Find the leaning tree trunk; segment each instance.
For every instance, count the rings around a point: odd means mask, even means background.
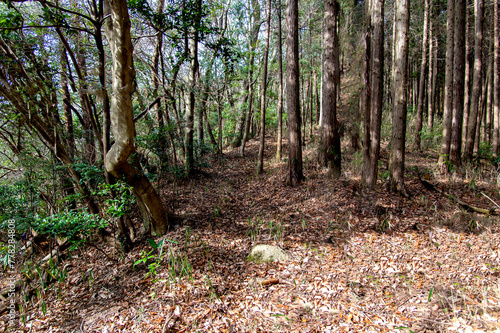
[[[324,29],[323,37],[324,53],[323,62],[324,70],[322,92],[323,123],[321,127],[321,143],[318,153],[319,161],[321,165],[328,168],[328,175],[338,178],[341,172],[341,154],[340,137],[338,129],[337,112],[337,87],[338,83],[337,79],[340,70],[339,65],[339,54],[338,45],[337,28],[339,5],[337,0],[325,0]]]
[[[288,169],[287,182],[292,185],[297,185],[304,177],[303,173],[302,154],[301,131],[300,101],[299,72],[299,56],[298,33],[298,0],[288,0],[286,20],[287,30],[286,38],[287,76],[286,88],[287,100],[288,125],[289,143]]]
[[[482,68],[482,51],[483,31],[482,27],[483,13],[483,0],[475,0],[475,47],[474,62],[473,85],[472,98],[469,119],[469,123],[467,128],[466,143],[464,151],[464,159],[471,159],[473,153],[477,122],[479,111],[479,102],[481,94]]]
[[[394,42],[393,69],[393,92],[392,135],[389,170],[390,168],[390,186],[393,191],[406,195],[404,184],[405,141],[406,129],[407,107],[407,75],[408,53],[409,8],[409,0],[395,1]]]
[[[117,178],[124,178],[127,183],[133,187],[133,191],[139,205],[146,226],[150,226],[153,234],[163,234],[167,231],[168,219],[160,197],[140,168],[138,163],[129,162],[129,157],[135,150],[134,146],[135,130],[133,119],[132,100],[131,96],[134,90],[135,73],[132,56],[133,50],[130,33],[131,24],[126,0],[106,0],[106,6],[110,16],[106,25],[106,32],[113,60],[112,73],[112,86],[113,94],[111,100],[111,127],[115,141],[105,157],[105,166],[108,172]]]
[[[265,144],[265,124],[266,102],[267,77],[268,63],[268,58],[270,37],[271,25],[270,27],[271,19],[271,0],[267,0],[267,28],[266,41],[263,54],[263,68],[261,88],[261,102],[260,106],[261,116],[261,128],[259,149],[257,165],[257,174],[261,174],[263,171],[263,160]]]
[[[442,171],[448,171],[447,167],[447,163],[449,160],[451,137],[451,130],[453,110],[452,108],[453,100],[453,80],[454,38],[454,24],[455,0],[448,0],[447,3],[448,7],[447,12],[447,27],[446,34],[447,34],[446,63],[444,97],[443,126],[443,134],[440,154],[438,163],[440,166]]]

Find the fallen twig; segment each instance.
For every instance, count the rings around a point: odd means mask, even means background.
[[[480,193],[488,199],[499,208],[500,208],[500,205],[499,205],[494,201],[487,195],[483,192]]]

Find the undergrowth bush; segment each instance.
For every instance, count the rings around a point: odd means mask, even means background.
[[[54,237],[58,237],[67,238],[72,243],[72,247],[76,247],[89,238],[90,235],[98,229],[105,228],[108,223],[97,215],[86,212],[71,211],[69,212],[64,212],[41,218],[36,218],[32,225],[33,229],[40,235],[46,235]]]

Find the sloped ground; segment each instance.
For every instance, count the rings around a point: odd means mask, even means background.
[[[346,332],[440,332],[444,331],[473,332],[500,330],[500,223],[497,217],[488,217],[464,212],[450,200],[424,187],[417,174],[471,205],[484,208],[498,208],[483,194],[500,203],[495,171],[474,172],[472,167],[465,176],[439,176],[432,173],[435,157],[411,153],[407,162],[407,183],[410,194],[408,199],[388,192],[383,181],[376,191],[363,190],[356,172],[348,167],[356,162],[345,161],[346,170],[341,180],[329,180],[314,161],[314,152],[309,147],[304,154],[306,180],[299,187],[288,187],[283,183],[286,163],[271,162],[276,149],[269,138],[266,153],[265,174],[255,176],[257,141],[250,141],[245,159],[238,156],[236,151],[227,151],[222,158],[210,161],[210,166],[192,178],[165,184],[161,193],[173,215],[174,230],[165,235],[164,255],[154,277],[148,266],[155,258],[133,267],[143,251],[157,253],[145,239],[129,253],[124,255],[104,246],[107,256],[92,247],[73,253],[74,258],[61,264],[67,275],[44,292],[40,289],[25,303],[20,329],[31,332]],[[244,261],[252,246],[261,242],[280,246],[292,257],[288,262],[256,265]],[[0,327],[6,327],[6,319],[2,316]]]

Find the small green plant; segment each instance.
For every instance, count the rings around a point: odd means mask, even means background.
[[[216,218],[220,216],[220,210],[217,204],[216,207],[214,209],[214,217]]]
[[[307,224],[305,219],[303,217],[301,224],[302,230],[305,230]]]
[[[392,229],[392,225],[388,219],[384,219],[380,224],[380,228],[382,232],[390,231]]]
[[[254,243],[258,238],[260,236],[261,230],[261,225],[262,223],[259,216],[257,218],[254,223],[250,218],[247,218],[247,225],[250,227],[248,231],[247,232],[247,236],[249,236]]]
[[[476,220],[472,219],[469,224],[469,230],[472,232],[478,231],[480,228],[480,223]]]
[[[191,237],[192,230],[190,226],[186,227],[185,232],[185,247],[187,248],[189,246]]]
[[[218,295],[217,295],[213,286],[208,275],[206,275],[205,278],[205,286],[209,289],[210,293],[210,298],[211,300],[215,298],[218,299]]]
[[[152,275],[153,279],[156,277],[158,267],[159,267],[164,255],[163,251],[164,241],[163,239],[158,243],[151,239],[148,239],[149,244],[154,248],[150,252],[142,251],[140,252],[141,258],[134,262],[134,267],[140,264],[145,264],[151,259],[155,260],[148,266],[149,270],[145,277]],[[158,253],[154,254],[155,251],[158,251]]]

